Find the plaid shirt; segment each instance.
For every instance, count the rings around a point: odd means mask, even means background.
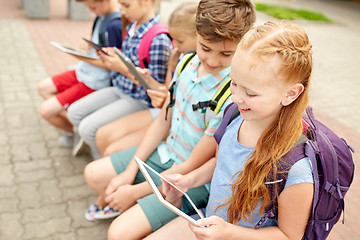
[[[150,58],[150,62],[147,66],[151,76],[159,82],[164,83],[167,69],[167,63],[169,59],[172,48],[172,44],[170,39],[168,35],[163,33],[156,36],[152,41],[149,54]],[[133,36],[127,34],[126,38],[123,42],[122,47],[122,51],[125,55],[129,57],[136,66],[140,66],[138,55],[138,50],[140,42],[145,33],[156,23],[160,21],[158,15],[153,18],[142,25],[136,30]],[[116,72],[112,72],[111,74],[113,85],[118,87],[125,93],[136,99],[140,99],[150,106],[151,106],[150,99],[147,94],[145,89],[141,86],[136,86],[131,80],[127,78],[122,74]],[[127,28],[128,32],[132,25],[137,23],[131,23]]]

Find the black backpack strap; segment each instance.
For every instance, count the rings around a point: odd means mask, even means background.
[[[117,11],[115,12],[113,12],[107,15],[101,23],[100,27],[99,28],[99,44],[101,47],[105,47],[109,45],[107,29],[108,25],[114,20],[117,19],[121,19],[121,12]],[[96,20],[97,22],[97,19]]]
[[[167,119],[168,110],[174,106],[175,102],[174,89],[175,89],[176,81],[173,81],[169,88],[170,97],[170,101],[166,108],[166,112],[165,119],[166,121]],[[184,59],[181,64],[183,64],[179,67],[178,76],[179,76],[183,70],[184,70],[194,57],[196,54],[196,52],[192,52],[184,56]]]

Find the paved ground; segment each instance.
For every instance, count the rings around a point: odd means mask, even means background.
[[[17,1],[0,0],[0,169],[0,240],[37,239],[106,239],[106,232],[110,221],[91,223],[86,221],[83,217],[84,210],[94,201],[95,196],[85,183],[82,174],[84,167],[91,159],[87,156],[73,158],[69,150],[59,148],[56,142],[59,132],[39,117],[38,109],[41,100],[36,91],[37,82],[45,77],[62,71],[68,66],[76,63],[75,60],[50,46],[48,42],[53,40],[76,47],[83,36],[87,36],[88,32],[91,27],[91,21],[75,22],[66,19],[66,1],[51,0],[52,16],[50,20],[30,20],[25,18],[23,10],[19,9]],[[321,11],[335,20],[335,24],[327,24],[302,21],[296,21],[307,30],[314,46],[314,61],[313,88],[311,103],[314,107],[318,117],[342,136],[356,149],[360,152],[360,67],[360,4],[352,2],[312,0],[280,1],[272,0],[263,2],[269,2]],[[328,239],[341,240],[360,239],[360,230],[358,226],[360,217],[359,198],[360,194],[359,173],[357,168],[354,182],[346,198],[346,225],[338,224]],[[163,20],[175,5],[165,0],[162,6]],[[258,24],[270,18],[259,13]],[[359,153],[354,155],[356,164],[360,161]]]

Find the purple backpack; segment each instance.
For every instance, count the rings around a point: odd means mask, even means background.
[[[311,213],[302,239],[326,239],[332,228],[339,219],[344,209],[344,197],[352,182],[354,174],[354,164],[351,152],[355,151],[347,144],[345,140],[339,137],[331,130],[315,119],[310,106],[306,110],[306,116],[303,117],[304,129],[304,134],[290,151],[279,162],[276,177],[276,183],[279,194],[284,189],[288,172],[292,165],[302,158],[307,157],[311,160],[313,170],[314,184],[314,196]],[[228,124],[239,114],[236,103],[230,103],[225,110],[223,119],[214,136],[216,140],[219,144]],[[267,218],[277,218],[277,197],[275,193],[275,184],[268,184],[268,190],[272,200],[270,204],[266,208],[265,213],[261,220],[255,226],[256,229],[260,227]],[[344,224],[344,215],[342,221]]]

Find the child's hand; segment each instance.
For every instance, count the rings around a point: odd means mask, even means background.
[[[162,188],[162,192],[165,196],[166,200],[172,203],[176,206],[180,207],[181,203],[181,198],[183,195],[182,193],[173,187],[168,183],[165,180],[161,179],[162,183],[163,183]],[[170,174],[168,175],[164,175],[164,178],[176,186],[181,190],[184,192],[187,192],[189,188],[189,181],[186,175],[176,174]]]
[[[165,85],[159,82],[151,76],[149,71],[148,69],[144,69],[142,68],[136,67],[137,70],[144,78],[149,84],[152,89],[158,89],[163,86],[165,86]]]
[[[88,52],[90,48],[89,44],[84,41],[81,41],[78,47],[80,49],[86,52]]]
[[[121,185],[121,186],[117,188],[117,190],[109,195],[105,198],[105,202],[107,202],[108,206],[119,212],[123,212],[130,208],[131,207],[136,204],[137,199],[134,195],[133,185]]]
[[[229,239],[225,234],[227,230],[231,225],[218,216],[212,216],[207,218],[201,219],[197,221],[198,226],[194,226],[194,225],[189,223],[189,226],[191,230],[195,235],[197,240],[216,240]]]
[[[131,75],[128,69],[125,64],[121,61],[120,57],[117,55],[112,47],[106,47],[108,48],[103,48],[101,49],[109,55],[107,55],[99,51],[97,51],[97,53],[100,58],[104,63],[109,70],[112,70],[120,73],[126,75],[124,76]]]
[[[105,194],[108,195],[109,195],[114,192],[119,188],[119,186],[123,185],[132,184],[133,182],[132,177],[128,175],[126,171],[123,171],[122,173],[116,176],[111,180],[106,189]]]
[[[181,52],[179,52],[177,48],[174,48],[171,53],[170,58],[168,64],[168,70],[171,70],[171,72],[174,72],[178,62]]]
[[[155,107],[158,108],[162,108],[163,105],[168,95],[168,90],[165,86],[161,86],[157,89],[159,90],[153,90],[149,89],[148,88],[147,93],[151,100],[151,104]]]

